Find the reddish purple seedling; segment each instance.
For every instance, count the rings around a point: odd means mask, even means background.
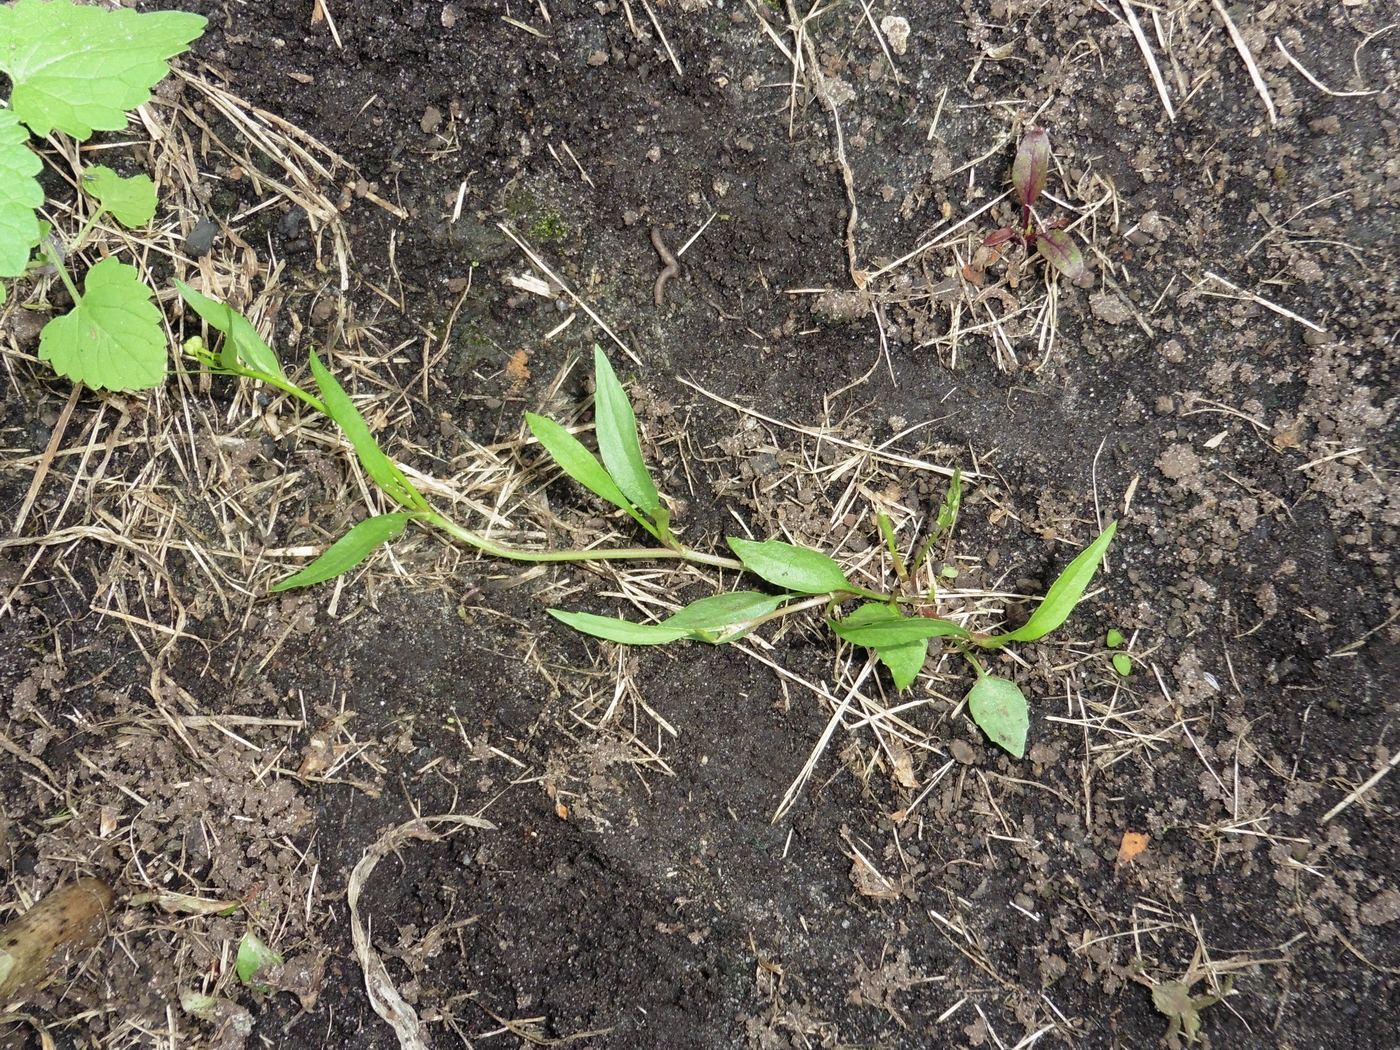
[[[1029,251],[1034,249],[1061,274],[1073,282],[1080,279],[1087,271],[1082,254],[1073,237],[1063,229],[1064,221],[1058,219],[1042,225],[1034,214],[1033,205],[1045,188],[1052,160],[1048,133],[1042,128],[1031,128],[1024,133],[1020,141],[1012,170],[1013,189],[1021,205],[1020,227],[1001,227],[984,238],[983,247],[994,247],[1014,240],[1020,242]]]

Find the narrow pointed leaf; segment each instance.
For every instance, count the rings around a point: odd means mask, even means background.
[[[238,363],[268,375],[280,377],[284,375],[276,354],[261,338],[252,324],[232,307],[202,294],[181,281],[175,280],[177,290],[187,305],[211,327],[225,335],[225,344],[221,353],[224,366],[233,369]]]
[[[663,626],[676,629],[712,631],[745,623],[771,612],[792,596],[787,594],[776,596],[756,591],[736,591],[703,598],[691,603],[662,622]]]
[[[337,577],[355,568],[377,547],[400,536],[412,515],[397,512],[370,517],[359,522],[311,563],[295,574],[276,583],[270,589],[275,592],[317,584]]]
[[[150,301],[152,293],[135,268],[110,257],[94,265],[86,276],[83,295],[70,312],[50,320],[41,331],[39,357],[50,363],[59,374],[97,389],[140,390],[158,386],[165,377],[167,352],[160,312]]]
[[[83,188],[123,225],[129,228],[143,227],[154,217],[156,205],[155,185],[149,176],[141,174],[125,178],[107,166],[97,165],[84,170],[82,178]]]
[[[11,80],[10,108],[37,134],[44,137],[54,128],[82,141],[95,130],[116,130],[126,127],[127,111],[149,101],[151,88],[168,73],[168,59],[180,53],[203,32],[206,20],[200,15],[180,12],[139,13],[135,11],[74,4],[68,0],[21,0],[11,5],[0,5],[0,68]]]
[[[1018,235],[1018,231],[1009,227],[1002,227],[988,234],[982,243],[982,247],[996,247],[1013,239]]]
[[[396,465],[381,450],[362,415],[335,378],[322,364],[314,351],[310,356],[311,370],[329,414],[346,436],[365,470],[386,495],[402,505],[421,509],[426,507],[426,502]]]
[[[601,348],[595,346],[595,431],[603,463],[621,491],[644,513],[653,516],[660,506],[657,490],[642,457],[632,405]]]
[[[838,564],[827,556],[817,551],[779,541],[752,541],[730,537],[727,542],[746,568],[768,582],[785,589],[802,593],[815,594],[837,591],[850,591],[854,589]]]
[[[852,616],[829,621],[831,627],[840,637],[851,643],[868,647],[894,646],[937,637],[969,638],[968,631],[955,623],[942,619],[919,616],[907,617],[894,613],[880,618],[870,614],[852,624]],[[875,608],[889,610],[888,606],[872,603]]]
[[[1024,132],[1019,144],[1012,171],[1013,187],[1022,204],[1032,207],[1045,187],[1051,160],[1051,153],[1048,133],[1042,128],[1031,128]]]
[[[524,419],[535,438],[542,444],[565,474],[601,498],[626,511],[633,511],[632,506],[613,479],[590,451],[561,425],[545,417],[527,412]]]
[[[1037,640],[1059,627],[1068,617],[1081,598],[1095,574],[1103,555],[1116,533],[1116,522],[1111,522],[1093,542],[1076,556],[1055,581],[1026,624],[1012,632],[989,639],[982,644],[997,648],[1009,642],[1025,642]]]
[[[585,634],[619,643],[633,645],[650,645],[663,644],[679,640],[689,635],[689,629],[668,627],[657,624],[637,623],[623,619],[549,608],[548,613],[561,622]]]
[[[1087,273],[1087,268],[1081,251],[1072,234],[1064,230],[1055,229],[1044,231],[1036,237],[1036,248],[1038,253],[1063,276],[1070,281],[1077,281]]]
[[[984,676],[979,678],[967,695],[966,699],[971,717],[992,741],[1018,759],[1023,757],[1028,727],[1028,706],[1024,694],[1014,682],[993,676]]]
[[[0,277],[14,277],[22,275],[27,267],[32,249],[40,243],[41,232],[36,210],[43,202],[43,190],[36,177],[41,168],[40,158],[27,145],[28,133],[12,111],[0,109]]]
[[[928,638],[919,638],[909,641],[873,646],[878,659],[887,667],[897,690],[903,690],[912,685],[927,659]],[[889,621],[891,610],[889,606],[879,602],[869,602],[848,613],[840,622],[844,628],[851,629]]]

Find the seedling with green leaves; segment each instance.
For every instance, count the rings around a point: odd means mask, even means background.
[[[80,250],[93,225],[105,214],[130,229],[146,225],[154,216],[156,200],[153,181],[144,174],[125,178],[105,166],[90,166],[81,173],[81,187],[96,202],[84,226],[66,243],[59,243],[39,214],[45,196],[38,178],[43,160],[29,146],[30,134],[45,137],[56,130],[82,143],[96,131],[124,129],[129,111],[149,100],[151,88],[168,73],[168,60],[184,51],[204,31],[204,17],[184,12],[147,13],[82,5],[66,0],[21,0],[0,7],[0,68],[12,85],[7,108],[0,109],[0,279],[22,277],[33,268],[52,266],[74,301],[71,311],[51,320],[41,332],[39,355],[60,374],[98,389],[129,390],[154,388],[165,378],[167,357],[166,338],[150,291],[135,267],[108,256],[88,270],[81,293],[64,264]]]
[[[1087,273],[1082,253],[1072,234],[1064,229],[1065,222],[1062,218],[1043,223],[1033,208],[1044,191],[1053,159],[1048,134],[1043,128],[1030,128],[1025,131],[1019,143],[1012,170],[1013,191],[1022,209],[1018,225],[998,228],[983,240],[983,247],[994,248],[1012,241],[1018,242],[1029,252],[1034,250],[1061,274],[1073,282]]]
[[[1117,527],[1113,522],[1067,566],[1025,624],[1010,632],[983,634],[936,615],[938,592],[914,588],[915,577],[940,542],[948,542],[960,511],[962,477],[955,473],[929,533],[907,563],[899,554],[890,520],[878,515],[877,523],[889,546],[897,582],[886,592],[851,581],[837,561],[817,550],[776,540],[727,539],[733,558],[698,551],[681,543],[671,528],[669,513],[643,459],[632,405],[602,349],[594,348],[596,456],[560,423],[527,412],[526,426],[567,476],[629,516],[655,545],[619,549],[531,550],[512,547],[460,525],[437,510],[382,451],[359,410],[313,352],[309,363],[319,397],[294,384],[283,372],[274,353],[238,313],[180,283],[180,296],[209,326],[225,335],[220,352],[211,351],[197,335],[186,342],[184,349],[212,372],[258,380],[299,400],[336,422],[369,477],[397,509],[361,520],[308,566],[272,586],[275,592],[320,583],[352,570],[380,545],[398,537],[409,524],[431,527],[490,556],[532,562],[671,559],[748,573],[774,588],[727,591],[692,602],[660,622],[643,623],[585,612],[549,609],[551,616],[585,634],[622,644],[653,645],[690,641],[718,644],[736,641],[766,622],[820,607],[832,631],[845,642],[873,651],[900,690],[909,688],[924,665],[931,639],[942,639],[968,660],[977,678],[966,698],[971,717],[993,741],[1018,758],[1023,755],[1029,720],[1027,700],[1015,682],[989,674],[980,657],[1012,643],[1036,641],[1058,628],[1081,600]]]

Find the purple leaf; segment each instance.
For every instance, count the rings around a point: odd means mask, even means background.
[[[1042,128],[1033,128],[1026,131],[1021,138],[1013,165],[1012,174],[1013,187],[1024,207],[1031,207],[1044,189],[1051,160],[1051,151],[1047,132]]]
[[[983,247],[994,247],[1009,241],[1018,236],[1018,231],[1009,227],[1002,227],[987,235],[982,244]]]
[[[1071,281],[1077,281],[1088,272],[1080,249],[1071,234],[1064,230],[1055,229],[1042,232],[1036,239],[1036,247],[1039,253],[1066,278]]]

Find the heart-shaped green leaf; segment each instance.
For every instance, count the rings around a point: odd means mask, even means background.
[[[82,178],[83,188],[96,199],[103,209],[110,213],[127,228],[144,227],[155,216],[156,194],[154,184],[149,176],[141,174],[125,178],[107,166],[97,165],[85,169]]]
[[[160,385],[166,373],[166,339],[159,310],[150,302],[152,294],[135,268],[110,257],[94,265],[86,275],[84,293],[70,312],[50,320],[41,331],[39,357],[51,364],[57,373],[100,390],[143,390]]]
[[[20,0],[0,7],[0,69],[11,78],[10,108],[38,135],[43,136],[55,128],[82,141],[95,130],[117,130],[126,126],[126,112],[150,100],[150,89],[168,73],[167,60],[183,51],[203,33],[205,17],[183,12],[140,13],[124,8],[110,9],[62,0]]]

